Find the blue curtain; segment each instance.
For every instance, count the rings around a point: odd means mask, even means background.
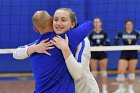
[[[134,22],[134,28],[138,30],[140,29],[140,1],[138,0],[0,0],[0,48],[15,48],[22,45],[27,44],[34,41],[34,40],[38,38],[38,34],[34,32],[33,28],[32,27],[32,23],[31,19],[33,14],[38,10],[46,10],[53,16],[54,13],[57,8],[63,7],[67,7],[72,9],[76,14],[78,19],[78,23],[82,23],[87,20],[92,20],[96,17],[100,17],[103,22],[103,29],[106,30],[110,38],[112,46],[113,44],[113,39],[118,32],[123,30],[124,28],[124,20],[127,18],[131,18]],[[0,55],[1,60],[0,65],[0,72],[14,72],[18,71],[25,72],[31,71],[30,64],[29,60],[24,60],[20,62],[20,63],[16,60],[12,58],[12,55]],[[120,52],[108,52],[109,60],[108,69],[117,69],[118,60],[119,58]],[[139,63],[137,68],[140,68],[140,64]]]

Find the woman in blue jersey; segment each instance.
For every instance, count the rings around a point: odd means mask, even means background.
[[[117,79],[120,84],[119,85],[118,89],[114,92],[112,93],[135,93],[133,89],[133,85],[135,78],[135,71],[138,60],[138,55],[137,50],[129,50],[125,51],[121,51],[121,54],[120,59],[118,65],[118,74]],[[137,41],[139,37],[140,36],[138,32],[133,29],[133,21],[131,19],[127,19],[126,21],[125,19],[125,30],[119,33],[118,34],[115,39],[115,45],[119,45],[119,40],[122,40],[123,45],[136,45]],[[126,92],[125,86],[124,88],[125,75],[124,75],[127,70],[128,67],[128,78],[129,82],[128,86],[128,90]]]
[[[68,46],[67,41],[65,42],[63,41],[66,41],[59,36],[58,36],[53,38],[54,42],[52,41],[62,52],[66,62],[67,67],[69,71],[75,82],[76,93],[99,93],[99,89],[95,79],[94,78],[90,72],[89,66],[90,56],[90,44],[88,38],[86,38],[78,45],[77,49],[76,54],[72,54]],[[66,32],[70,29],[74,28],[75,25],[76,27],[77,22],[76,18],[71,10],[67,8],[59,8],[61,9],[57,9],[54,15],[53,22],[53,27],[56,34],[61,34]],[[74,40],[77,38],[73,39]],[[75,55],[75,59],[74,57]]]
[[[107,88],[107,71],[106,71],[107,69],[108,57],[106,52],[104,51],[98,51],[100,52],[96,51],[91,51],[91,57],[90,64],[91,72],[95,78],[97,76],[98,64],[99,64],[101,72],[102,86],[102,93],[108,93]],[[93,31],[89,34],[89,38],[91,46],[103,46],[110,45],[109,42],[107,33],[103,30],[101,26],[102,26],[102,22],[100,18],[95,18],[94,21],[94,27],[95,27]]]

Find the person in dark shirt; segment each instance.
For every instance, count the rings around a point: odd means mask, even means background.
[[[107,53],[103,51],[95,52],[91,51],[91,61],[90,63],[91,71],[94,77],[95,77],[97,76],[98,62],[99,61],[101,71],[102,81],[102,90],[103,92],[101,93],[108,93],[107,88],[107,72],[106,72],[108,60]],[[95,29],[89,34],[89,39],[92,47],[93,46],[103,46],[110,45],[108,38],[108,37],[107,33],[103,30],[102,29],[102,23],[100,18],[95,18],[94,21],[94,25]]]
[[[126,89],[124,87],[125,75],[124,75],[128,67],[128,74],[129,72],[128,76],[129,82],[128,88],[128,92],[126,93],[134,93],[133,87],[133,83],[135,79],[135,71],[138,60],[138,55],[137,50],[124,50],[126,51],[121,51],[121,54],[120,59],[118,65],[118,74],[117,79],[119,83],[120,83],[118,89],[113,93],[125,93]],[[119,32],[117,36],[116,36],[114,41],[115,43],[115,45],[120,45],[119,39],[120,40],[122,41],[122,45],[136,45],[137,41],[140,36],[138,32],[133,29],[133,21],[131,19],[127,19],[126,21],[125,19],[125,31]]]

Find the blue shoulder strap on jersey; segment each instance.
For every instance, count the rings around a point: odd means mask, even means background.
[[[82,54],[84,50],[85,45],[85,41],[83,39],[80,51],[78,55],[78,62],[81,62],[82,56]]]

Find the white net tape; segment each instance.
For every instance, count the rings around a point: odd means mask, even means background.
[[[126,50],[140,50],[140,45],[126,45],[124,46],[101,46],[95,47],[91,47],[91,51],[113,51]]]
[[[140,50],[140,45],[128,45],[124,46],[101,46],[91,47],[91,51],[113,51],[126,50]],[[0,49],[0,54],[7,54],[14,53],[12,52],[16,49]]]
[[[16,49],[0,49],[0,54],[7,54],[14,53],[12,52]]]

